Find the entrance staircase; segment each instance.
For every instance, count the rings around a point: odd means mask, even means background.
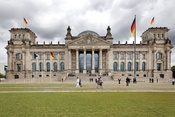
[[[97,74],[90,75],[88,74],[78,73],[74,75],[77,75],[72,77],[70,76],[71,77],[66,77],[65,82],[76,82],[77,76],[80,80],[81,78],[81,81],[86,82],[90,82],[90,79],[93,79],[93,82],[95,82],[95,79],[101,77],[104,82],[111,81],[112,81],[114,80],[110,77],[112,76],[100,76]]]

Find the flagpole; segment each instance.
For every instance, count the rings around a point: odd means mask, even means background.
[[[136,84],[136,14],[135,17],[135,28],[134,41],[134,80]]]
[[[50,83],[51,81],[51,57],[50,59]]]

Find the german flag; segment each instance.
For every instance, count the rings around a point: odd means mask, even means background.
[[[154,17],[153,17],[150,24],[153,25],[154,23]]]
[[[50,57],[53,61],[54,57],[54,56],[52,52],[50,53]]]
[[[136,26],[136,19],[135,17],[131,26],[131,33],[133,37],[135,36]]]
[[[27,25],[28,23],[26,19],[24,17],[24,24]]]

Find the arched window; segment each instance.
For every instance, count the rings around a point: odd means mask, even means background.
[[[47,72],[50,71],[50,63],[48,61],[46,64],[46,70]]]
[[[144,62],[142,62],[142,71],[145,71],[146,67],[146,63]]]
[[[136,71],[139,71],[139,64],[140,63],[136,62]]]
[[[131,62],[128,62],[128,71],[131,71]]]
[[[54,68],[54,72],[58,71],[57,70],[57,63],[55,61],[53,65]]]
[[[113,71],[117,71],[117,63],[115,61],[113,64]]]
[[[64,62],[61,62],[60,65],[60,70],[63,71],[64,71]]]
[[[120,70],[123,71],[124,71],[124,65],[125,67],[124,62],[121,62],[120,66]]]
[[[16,56],[17,61],[18,60],[22,60],[22,54],[20,53],[19,52]]]
[[[156,55],[157,60],[158,59],[161,59],[162,57],[162,53],[158,52]]]
[[[42,62],[40,62],[39,65],[39,70],[42,71],[43,71],[43,69],[44,67]]]
[[[32,71],[36,71],[36,63],[34,63],[36,62],[32,63]]]

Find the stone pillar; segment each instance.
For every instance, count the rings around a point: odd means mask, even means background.
[[[60,68],[60,54],[58,52],[58,66],[57,67],[59,72]]]
[[[139,58],[140,56],[139,61],[139,70],[142,71],[142,53],[140,51]]]
[[[170,70],[170,51],[168,49],[166,53],[167,55],[166,54],[167,57],[167,70]]]
[[[118,52],[118,65],[117,63],[118,67],[117,65],[118,71],[120,71],[120,58],[121,60],[120,56],[120,52]]]
[[[79,73],[79,50],[77,48],[76,53],[76,73]]]
[[[94,64],[94,49],[92,49],[92,68],[91,73],[95,73],[94,66],[95,62]]]
[[[36,71],[39,71],[39,65],[38,60],[40,55],[38,54],[37,56],[39,57],[36,57]]]
[[[12,64],[14,64],[10,62],[12,62],[12,52],[7,52],[8,56],[8,69],[9,71],[12,70]]]
[[[45,64],[46,53],[43,53],[43,71],[47,70],[46,69],[46,62]]]
[[[72,63],[71,58],[71,49],[68,50],[69,54],[69,70],[72,71],[71,68]]]
[[[84,73],[88,72],[86,70],[86,50],[84,48],[84,66],[83,73]]]
[[[25,57],[25,51],[22,51],[22,58],[23,64],[22,62],[23,66],[22,64],[22,70],[26,70],[25,67],[25,59],[26,55]]]
[[[134,56],[134,52],[133,51],[132,58],[132,70],[133,72],[135,68],[133,67],[135,67],[134,58],[135,54]]]
[[[50,58],[50,69],[51,73],[53,69],[53,63],[54,59]]]
[[[128,62],[127,61],[127,52],[125,52],[125,71],[127,71]]]
[[[102,49],[100,49],[99,52],[99,71],[101,74],[102,70]]]
[[[153,63],[154,67],[153,66],[154,70],[157,70],[156,63],[156,51],[154,51],[153,53],[153,57],[154,65]]]

